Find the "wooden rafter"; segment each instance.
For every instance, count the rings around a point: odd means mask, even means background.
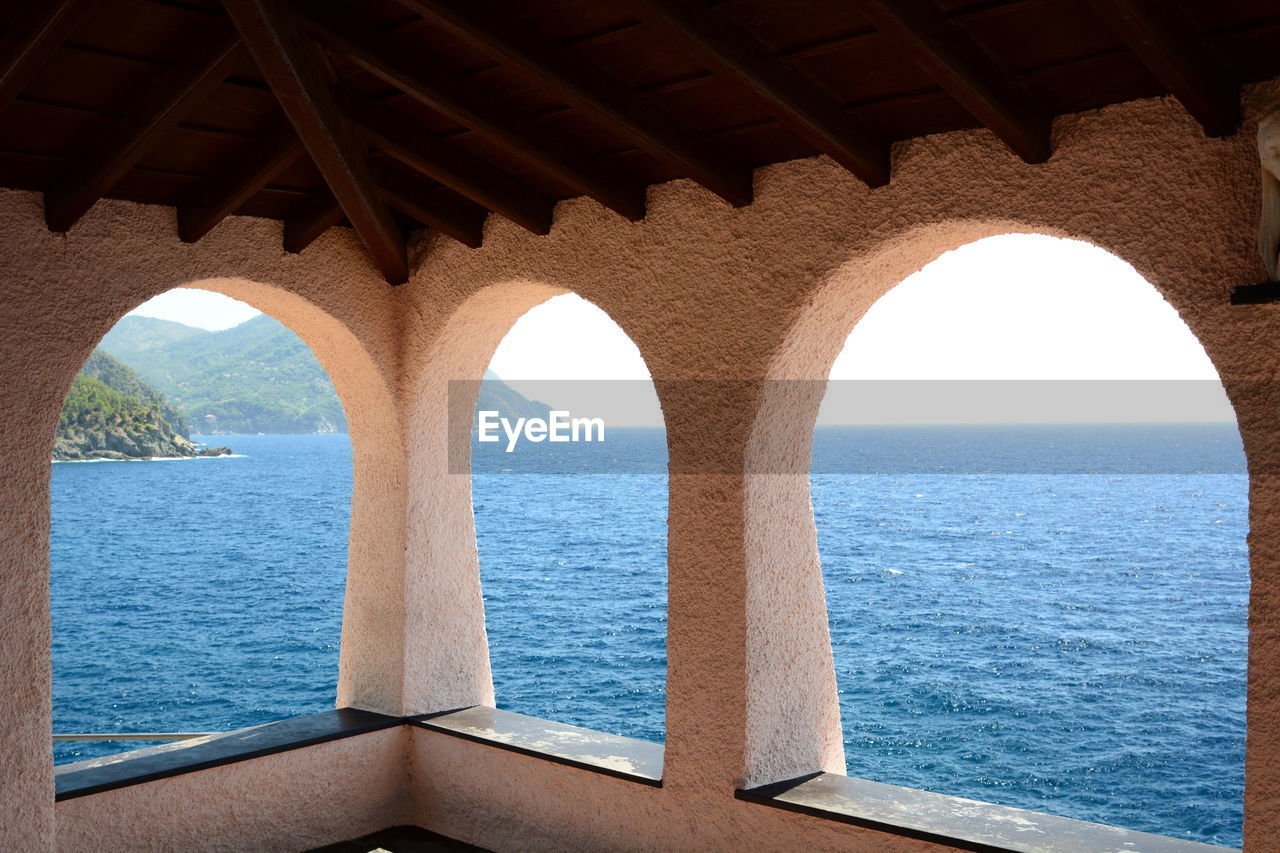
[[[1091,0],[1093,6],[1151,72],[1202,126],[1206,135],[1214,137],[1232,135],[1238,127],[1240,116],[1239,92],[1240,82],[1198,32],[1184,10],[1175,0]]]
[[[559,137],[548,132],[470,82],[441,65],[429,52],[411,48],[363,20],[347,3],[330,0],[306,0],[295,5],[295,13],[304,32],[410,96],[498,143],[503,149],[531,163],[629,219],[638,220],[644,216],[644,189],[590,163],[585,156]]]
[[[347,96],[342,99],[343,107],[361,133],[378,149],[415,170],[431,177],[480,205],[498,213],[536,234],[549,234],[554,202],[483,159],[457,146],[442,140],[401,113],[382,105]]]
[[[224,0],[225,7],[310,156],[387,281],[395,285],[406,281],[409,273],[405,242],[373,179],[364,152],[352,136],[306,43],[300,38],[284,0]]]
[[[286,252],[299,253],[342,219],[343,211],[337,200],[329,195],[310,204],[304,212],[293,218],[286,220],[284,228],[283,245]]]
[[[0,112],[4,111],[19,93],[35,76],[62,43],[96,5],[100,0],[53,0],[53,2],[24,4],[19,17],[9,29],[0,45]]]
[[[974,117],[996,134],[1012,150],[1029,163],[1044,162],[1050,155],[1050,119],[994,61],[958,27],[948,20],[931,0],[854,0],[854,4],[878,31],[894,44]]]
[[[398,0],[405,7],[437,21],[497,59],[510,64],[554,87],[567,101],[590,112],[621,130],[635,145],[687,177],[693,179],[735,206],[750,204],[752,197],[751,173],[733,161],[725,151],[685,127],[668,114],[599,69],[586,64],[548,40],[537,36],[519,23],[493,13],[483,4],[468,0]]]
[[[1230,298],[1230,305],[1245,305],[1272,304],[1280,301],[1280,282],[1266,282],[1252,285],[1241,285],[1234,288]]]
[[[482,244],[484,222],[487,211],[480,207],[445,197],[433,191],[422,178],[389,164],[375,161],[374,172],[388,203],[408,216],[472,248],[477,248]]]
[[[627,0],[627,5],[643,20],[660,22],[695,50],[700,60],[712,71],[737,81],[786,125],[816,148],[831,157],[871,186],[883,185],[889,181],[889,146],[793,69],[781,61],[767,48],[720,13],[701,4],[671,0]]]
[[[179,235],[196,242],[232,212],[286,216],[289,248],[299,250],[336,222],[355,225],[378,267],[394,281],[408,274],[403,235],[420,224],[472,246],[481,242],[488,212],[495,212],[538,234],[547,233],[558,198],[586,195],[632,220],[644,217],[647,184],[679,176],[694,178],[739,205],[751,199],[751,164],[775,163],[821,150],[873,185],[888,178],[887,140],[978,125],[955,113],[963,105],[1028,161],[1050,155],[1050,119],[1061,112],[1102,107],[1134,93],[1170,93],[1211,136],[1239,130],[1241,82],[1277,73],[1265,48],[1267,20],[1251,18],[1209,32],[1191,0],[1077,0],[1077,24],[1103,29],[1108,43],[1019,44],[1031,29],[1056,26],[1061,0],[851,0],[853,18],[821,3],[805,14],[779,0],[749,0],[750,9],[720,0],[616,0],[606,13],[581,0],[545,4],[526,0],[396,0],[389,6],[352,0],[226,0],[232,15],[260,35],[252,52],[219,3],[149,0],[138,7],[94,0],[19,0],[0,19],[0,110],[8,108],[0,175],[12,188],[43,190],[49,227],[71,229],[102,196],[176,207]],[[887,79],[855,93],[842,80],[886,48],[921,67],[941,85]],[[312,148],[325,184],[298,194],[278,186]],[[778,51],[771,29],[792,27],[803,16],[803,43]],[[246,71],[251,51],[270,73]],[[300,138],[294,122],[311,127],[312,139]],[[1018,27],[1003,11],[1017,5]]]
[[[178,208],[179,233],[182,240],[191,243],[198,241],[227,216],[246,203],[276,175],[299,160],[304,155],[304,148],[290,125],[283,123],[254,146],[251,151],[229,164],[224,169],[208,178],[192,200]]]
[[[113,129],[45,195],[45,216],[49,229],[58,232],[67,231],[108,191],[152,149],[159,139],[220,84],[234,64],[240,39],[230,28],[214,27],[215,32],[207,36],[202,43],[185,55],[180,63],[143,92]]]

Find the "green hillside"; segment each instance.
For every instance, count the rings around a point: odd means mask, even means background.
[[[104,352],[96,350],[87,361],[84,370],[76,375],[64,403],[55,437],[54,460],[115,459],[135,459],[157,457],[185,457],[229,452],[224,447],[203,454],[185,437],[181,415],[168,405],[163,396],[146,384],[129,368]]]
[[[162,320],[134,316],[126,317],[103,338],[102,347],[133,367],[147,381],[157,387],[186,415],[195,434],[345,432],[346,424],[341,405],[329,379],[309,348],[288,328],[268,316],[262,315],[230,329],[213,333]]]
[[[126,315],[104,338],[100,347],[134,368],[144,380],[157,388],[187,420],[194,434],[346,432],[347,426],[340,402],[330,380],[308,346],[287,327],[265,314],[225,331],[211,332],[164,320]],[[489,372],[480,388],[478,408],[501,411],[508,417],[546,417],[550,407],[523,397]]]
[[[118,427],[133,430],[152,428],[163,422],[159,408],[117,391],[99,379],[77,373],[60,414],[59,429],[91,429],[100,430]]]
[[[141,404],[154,407],[160,419],[167,423],[174,433],[185,437],[189,435],[186,416],[171,405],[161,393],[146,383],[129,367],[99,348],[90,355],[77,378],[97,380],[118,396],[133,398]]]
[[[211,334],[204,330],[175,322],[153,318],[134,316],[125,316],[115,326],[104,340],[104,344],[109,339],[112,343],[112,352],[128,361],[133,361],[138,354],[170,345],[188,338]]]

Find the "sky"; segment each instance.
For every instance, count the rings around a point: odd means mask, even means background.
[[[1195,337],[1159,293],[1125,262],[1090,244],[1037,235],[1007,235],[981,240],[945,254],[883,295],[857,324],[831,371],[831,380],[1187,380],[1182,383],[1137,382],[1098,396],[1098,382],[1058,383],[1054,394],[1040,399],[1015,382],[969,383],[955,399],[926,384],[832,382],[820,423],[972,421],[997,420],[1231,420],[1215,370]],[[590,406],[612,408],[617,424],[660,422],[646,367],[637,348],[605,312],[574,294],[565,294],[531,309],[514,325],[494,354],[489,368],[525,394],[577,414]],[[130,313],[167,319],[213,330],[228,328],[259,313],[245,304],[205,291],[178,288],[151,300]],[[612,401],[602,401],[603,383],[584,383],[578,388],[566,380],[635,380],[616,387]],[[1164,397],[1135,395],[1132,389],[1164,389]]]
[[[168,320],[212,331],[219,331],[233,327],[260,314],[258,310],[244,303],[213,292],[187,288],[177,288],[148,300],[129,314]]]

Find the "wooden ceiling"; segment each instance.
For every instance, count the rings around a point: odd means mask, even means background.
[[[1242,84],[1280,76],[1280,3],[1271,0],[422,0],[0,0],[0,186],[43,191],[48,227],[66,232],[103,196],[176,207],[180,238],[194,243],[231,213],[283,219],[285,249],[298,253],[331,226],[353,226],[387,281],[399,284],[409,275],[404,240],[413,229],[432,228],[471,247],[481,244],[485,216],[497,214],[538,235],[550,231],[555,201],[586,194],[628,220],[644,217],[646,185],[689,177],[731,205],[750,204],[752,168],[824,152],[872,187],[888,182],[892,141],[984,125],[1029,163],[1052,157],[1048,128],[1054,116],[1167,93],[1176,96],[1210,136],[1233,133]]]

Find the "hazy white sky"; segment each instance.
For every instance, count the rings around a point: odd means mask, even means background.
[[[1089,244],[1036,235],[1009,235],[981,240],[944,255],[882,297],[857,325],[832,370],[831,379],[1180,379],[1217,380],[1216,372],[1196,339],[1169,304],[1125,262]],[[648,379],[648,371],[635,345],[603,311],[576,295],[559,296],[529,311],[513,326],[494,355],[490,368],[505,380],[557,380]],[[204,291],[178,289],[151,300],[132,312],[216,330],[232,326],[259,313],[242,303]],[[570,401],[544,400],[553,405],[577,409]]]
[[[1036,235],[1010,235],[979,241],[943,256],[884,295],[855,327],[831,372],[831,379],[1217,379],[1217,374],[1199,342],[1159,293],[1125,262],[1089,244]],[[497,350],[490,367],[503,379],[632,379],[649,377],[637,348],[604,312],[575,295],[563,295],[531,310],[516,323]]]
[[[528,380],[567,379],[582,380],[649,379],[650,375],[637,347],[615,322],[602,309],[574,294],[563,294],[533,308],[520,318],[503,339],[490,363],[490,369],[506,380]]]
[[[212,331],[218,331],[233,327],[262,313],[246,304],[214,292],[185,288],[178,288],[164,293],[147,301],[129,313],[135,315],[164,319]]]
[[[1216,372],[1197,339],[1161,295],[1124,261],[1090,244],[1036,235],[1005,235],[975,242],[942,256],[883,295],[856,326],[832,369],[832,379],[1217,379]]]

